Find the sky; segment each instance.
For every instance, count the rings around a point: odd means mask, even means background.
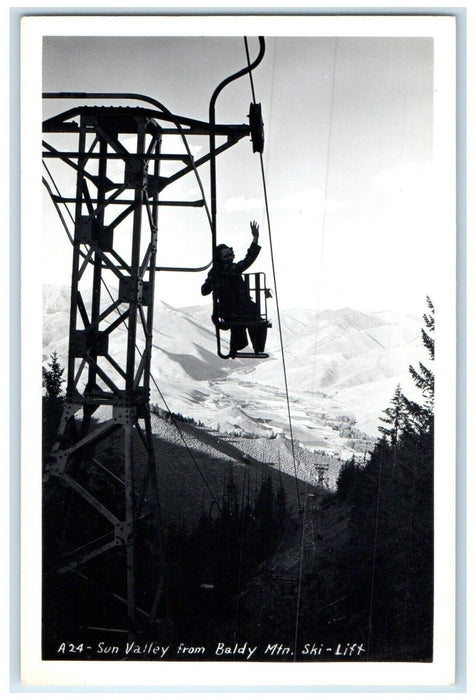
[[[266,272],[268,285],[277,291],[281,306],[323,309],[349,307],[369,312],[387,309],[422,314],[426,296],[436,298],[444,269],[444,249],[453,233],[448,213],[452,208],[435,152],[435,116],[434,43],[432,37],[338,36],[267,36],[264,60],[252,74],[257,101],[262,105],[265,134],[263,161],[270,219],[268,231],[259,158],[246,138],[217,159],[217,239],[232,245],[239,260],[251,241],[249,220],[259,221],[262,251],[252,269]],[[221,80],[247,64],[243,36],[50,36],[43,38],[43,91],[132,92],[152,96],[177,114],[208,121],[208,100]],[[210,232],[205,211],[162,208],[160,212],[158,265],[199,267],[211,260]],[[69,284],[71,248],[51,204],[45,196],[43,281]],[[156,279],[158,297],[177,308],[210,302],[199,294],[205,273],[160,273]],[[245,76],[227,86],[217,101],[217,122],[246,124],[251,98],[250,80]],[[174,187],[173,196],[195,199],[201,198],[195,178],[189,177]],[[46,101],[44,117],[73,106],[71,102]],[[248,40],[251,57],[258,53],[258,39],[252,36]],[[204,165],[200,171],[207,188],[208,172]],[[193,154],[204,152],[197,143]],[[276,277],[272,275],[271,249]]]

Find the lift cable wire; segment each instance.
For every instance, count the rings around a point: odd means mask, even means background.
[[[300,512],[302,510],[301,499],[298,486],[298,480],[294,442],[288,386],[287,373],[284,349],[282,328],[277,285],[276,273],[274,255],[272,240],[272,234],[269,207],[263,157],[260,152],[260,165],[268,230],[273,279],[275,294],[277,317],[284,379],[288,418],[294,473],[295,478],[297,501]],[[250,70],[249,75],[253,99],[255,102],[255,93],[252,73]],[[249,63],[249,55],[247,37],[244,38],[247,58]]]
[[[256,99],[254,87],[254,83],[251,69],[249,72],[251,90],[253,102],[254,103],[256,104]],[[246,55],[248,66],[250,66],[250,57],[247,38],[245,35],[244,39]]]
[[[324,239],[327,220],[326,216],[327,212],[326,206],[328,194],[329,171],[334,107],[335,85],[336,62],[337,54],[337,37],[334,44],[333,65],[333,71],[331,91],[331,104],[330,111],[328,140],[326,158],[326,168],[324,198],[324,210],[322,220],[321,243],[321,267],[322,265],[324,250]],[[304,551],[307,497],[307,493],[308,489],[306,484],[306,492],[304,496],[304,507],[302,511],[302,535],[300,556],[298,590],[296,608],[294,651],[294,662],[297,658],[299,622],[301,609],[302,585],[303,573]],[[369,620],[368,643],[370,644],[373,589],[374,583],[374,574],[372,574],[371,595],[371,611],[369,615]],[[374,559],[376,551],[376,541],[375,539],[374,550]],[[319,299],[320,297],[320,281],[319,283]],[[314,376],[315,374],[315,365],[314,367]]]
[[[240,611],[240,596],[243,568],[244,543],[245,537],[246,520],[245,518],[246,508],[245,499],[247,488],[249,489],[249,481],[250,477],[249,470],[246,470],[243,475],[241,500],[240,527],[240,532],[239,549],[237,570],[236,583],[236,593],[234,599],[234,623],[235,631],[238,626]]]
[[[297,593],[296,612],[295,626],[294,649],[294,661],[298,660],[297,659],[298,641],[299,623],[301,604],[302,589],[303,569],[304,556],[305,536],[305,528],[306,510],[308,490],[308,486],[306,482],[306,490],[304,496],[304,505],[302,511],[302,530],[300,550],[299,561],[298,589]]]
[[[373,611],[375,587],[377,550],[378,548],[378,538],[380,522],[380,513],[382,490],[382,480],[383,458],[383,454],[381,449],[380,454],[377,487],[377,493],[375,519],[374,532],[374,537],[372,557],[372,571],[370,584],[369,609],[367,632],[367,659],[369,659],[372,637],[372,629]]]
[[[296,606],[294,653],[294,661],[296,661],[302,588],[305,523],[305,514],[307,495],[307,488],[304,497],[304,505],[302,506],[299,490],[293,432],[290,405],[289,393],[285,355],[279,302],[274,255],[272,240],[272,235],[264,163],[262,153],[260,153],[260,165],[267,221],[274,287],[275,291],[276,306],[281,352],[288,418],[292,453],[294,473],[298,506],[301,517],[302,538],[299,557],[298,588]],[[253,99],[255,102],[255,95],[253,78],[250,71],[250,82]],[[245,47],[248,61],[249,59],[248,44],[245,36]]]
[[[287,373],[281,319],[278,295],[276,273],[272,240],[270,219],[264,168],[262,155],[260,153],[260,163],[263,183],[265,202],[266,213],[268,225],[270,250],[272,266],[274,288],[280,343],[286,398],[287,410],[291,445],[294,473],[296,484],[297,501],[300,510],[302,509],[298,485],[298,479],[296,462],[295,447],[292,424]]]
[[[61,198],[61,193],[50,170],[47,165],[43,159],[43,165],[51,180],[53,186],[56,191],[58,198]],[[56,207],[57,204],[54,199],[54,196],[45,178],[42,178],[43,183],[46,187]],[[70,218],[72,223],[74,224],[74,218],[65,202],[64,207],[68,214]]]
[[[170,409],[165,398],[152,374],[150,376],[171,418],[190,457],[194,465],[199,473],[209,492],[212,498],[213,502],[211,505],[216,504],[220,512],[221,510],[220,505],[210,485],[194,456],[185,439],[184,435]]]
[[[335,87],[338,40],[337,36],[334,40],[334,44],[332,70],[332,78],[330,90],[331,98],[330,97],[329,120],[327,139],[324,188],[323,201],[324,205],[322,214],[321,237],[320,266],[322,271],[324,257],[325,239],[327,224],[327,204],[329,188],[329,178],[331,151],[333,131],[335,104]],[[317,307],[321,309],[321,295],[322,275],[318,275],[318,281],[317,290],[318,302]],[[314,384],[316,376],[317,354],[314,354],[315,361],[314,361],[312,382]],[[317,325],[314,335],[314,342],[317,343]]]
[[[59,205],[55,200],[54,195],[49,184],[44,177],[42,179],[43,183],[47,190],[49,194],[55,208],[62,224],[66,233],[66,234],[72,245],[74,245],[74,241],[72,236],[68,228],[65,220]],[[68,209],[66,208],[69,214],[70,213]]]
[[[411,501],[410,511],[411,513],[409,527],[409,541],[405,549],[406,564],[405,583],[405,588],[406,592],[403,597],[402,629],[400,636],[400,647],[403,654],[406,633],[407,619],[409,612],[408,606],[409,590],[409,581],[411,565],[411,557],[414,552],[413,550],[415,543],[415,531],[416,481],[417,475],[416,465],[418,464],[419,446],[417,441],[414,447],[412,464],[413,465],[411,479]],[[389,605],[387,601],[387,610]]]

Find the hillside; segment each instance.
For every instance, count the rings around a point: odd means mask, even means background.
[[[152,418],[155,458],[158,472],[162,514],[165,522],[183,525],[187,528],[195,526],[202,514],[208,514],[215,501],[221,506],[227,484],[231,478],[240,491],[245,487],[249,499],[253,502],[265,476],[270,475],[276,488],[281,485],[285,489],[288,505],[293,511],[297,510],[298,498],[308,489],[317,488],[318,475],[316,466],[325,465],[326,485],[333,489],[341,464],[340,460],[312,452],[299,445],[294,445],[294,457],[291,441],[281,434],[275,438],[222,435],[215,431],[178,420],[171,420],[153,414]],[[146,456],[138,440],[134,456],[135,466],[139,473],[146,470]],[[103,461],[103,455],[114,451],[112,442],[106,443],[98,457]]]

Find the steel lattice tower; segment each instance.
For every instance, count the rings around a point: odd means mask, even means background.
[[[141,98],[149,103],[147,107],[80,106],[71,108],[43,122],[45,163],[58,165],[75,178],[75,196],[65,196],[47,187],[64,225],[61,207],[74,207],[74,224],[66,398],[56,441],[44,471],[46,481],[83,504],[90,516],[64,524],[73,533],[58,539],[58,551],[54,553],[54,572],[89,579],[95,566],[110,574],[102,584],[113,597],[127,606],[127,619],[124,626],[130,637],[139,629],[138,615],[145,625],[156,623],[163,584],[162,549],[160,531],[159,484],[156,470],[149,404],[155,275],[157,268],[158,211],[161,206],[204,206],[203,199],[185,202],[164,199],[163,193],[169,185],[197,169],[251,133],[248,125],[220,126],[173,115],[154,100],[139,96],[57,93],[44,95],[56,99]],[[163,153],[163,136],[176,134],[185,140],[191,135],[205,137],[210,145],[207,153],[195,162],[188,148],[182,153]],[[140,533],[148,529],[156,540],[147,565],[138,553]],[[138,592],[138,572],[146,567],[155,580],[152,590]],[[103,456],[114,434],[115,464]],[[161,175],[163,161],[176,165],[173,174]],[[64,150],[65,139],[76,144],[72,149]],[[114,279],[113,291],[105,280]]]

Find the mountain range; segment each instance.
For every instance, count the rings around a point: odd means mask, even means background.
[[[408,366],[426,360],[420,332],[422,323],[420,317],[388,311],[365,313],[349,308],[319,311],[308,309],[281,310],[279,324],[276,308],[269,312],[273,325],[268,331],[267,359],[245,359],[225,360],[217,357],[215,330],[210,318],[210,306],[175,308],[159,300],[155,305],[152,363],[151,404],[192,419],[223,434],[266,436],[291,435],[306,448],[344,459],[356,453],[364,453],[378,434],[379,417],[388,405],[398,384],[410,398],[420,399],[408,371]],[[61,366],[66,366],[68,346],[69,288],[45,284],[43,300],[43,363],[56,351]],[[126,329],[121,326],[110,337],[110,353],[122,361],[124,357]]]

